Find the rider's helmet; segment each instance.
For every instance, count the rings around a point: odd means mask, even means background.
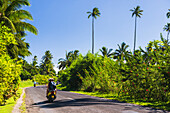
[[[48,81],[54,81],[54,79],[53,78],[49,78]]]

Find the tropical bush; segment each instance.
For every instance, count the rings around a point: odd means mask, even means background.
[[[9,29],[5,26],[1,26],[0,24],[0,79],[0,105],[2,105],[6,103],[4,102],[12,96],[16,97],[16,92],[18,89],[19,88],[20,76],[19,76],[21,72],[22,68],[21,61],[15,59],[11,59],[9,55],[7,54],[7,50],[6,46],[8,46],[10,44],[16,44],[16,42],[13,34],[10,33],[10,29]]]
[[[103,57],[98,57],[98,54],[94,55],[89,52],[88,52],[86,56],[84,56],[84,57],[80,54],[77,59],[74,60],[69,67],[69,68],[64,69],[66,70],[61,70],[59,73],[59,81],[63,84],[61,85],[67,86],[68,89],[73,90],[80,90],[82,86],[82,79],[85,78],[85,70],[90,70],[90,68],[94,62],[96,62],[100,61],[99,59]]]
[[[56,83],[57,81],[57,77],[55,76],[43,75],[37,74],[39,75],[35,75],[33,78],[33,81],[35,81],[39,84],[41,85],[48,84],[49,81],[48,80],[49,78],[53,78]]]
[[[98,54],[94,55],[88,52],[86,56],[79,55],[79,57],[71,63],[70,67],[67,67],[66,69],[59,72],[59,79],[65,87],[66,85],[68,89],[73,90],[97,91],[104,93],[112,93],[121,97],[128,97],[139,100],[154,101],[160,101],[165,102],[170,101],[170,86],[169,88],[170,80],[170,49],[169,42],[161,37],[161,41],[156,40],[149,43],[145,50],[142,49],[136,50],[134,56],[130,51],[128,54],[124,54],[125,58],[121,58],[117,57],[117,60],[111,59],[113,58],[103,57]],[[123,55],[122,53],[120,57]]]

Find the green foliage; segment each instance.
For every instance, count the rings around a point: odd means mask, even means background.
[[[32,67],[27,61],[23,60],[23,61],[22,65],[23,63],[22,67],[23,69],[20,75],[22,81],[23,80],[32,79],[32,72],[31,74]]]
[[[39,84],[41,85],[48,84],[49,81],[48,80],[49,78],[53,78],[56,83],[57,81],[57,77],[56,76],[42,75],[38,74],[40,75],[36,75],[33,77],[33,81],[35,81]]]
[[[95,63],[94,59],[97,58],[97,55],[94,55],[89,52],[88,53],[84,58],[81,54],[80,54],[77,59],[73,61],[69,68],[64,69],[66,70],[61,70],[59,73],[59,79],[62,83],[63,85],[67,86],[68,89],[77,90],[81,88],[82,81],[81,79],[85,77],[85,71],[83,70],[87,69],[85,70],[90,70],[90,67],[93,63],[94,61]],[[81,78],[78,76],[79,74],[83,76]]]
[[[59,66],[59,69],[63,69],[62,70],[65,68],[70,66],[73,60],[77,59],[78,55],[79,56],[78,52],[79,54],[79,50],[74,50],[76,51],[71,51],[67,53],[67,50],[66,53],[66,58],[64,59],[65,58],[61,58],[57,61],[60,61],[58,62]]]
[[[29,87],[33,86],[33,84],[32,80],[29,80],[29,79],[25,81],[21,81],[19,87],[22,88]]]
[[[0,92],[0,105],[1,105],[5,104],[6,100],[10,98],[12,96],[14,96],[15,99],[16,92],[18,89],[19,88],[20,76],[19,76],[21,72],[22,68],[21,61],[15,59],[11,59],[9,55],[7,54],[7,50],[6,46],[10,44],[17,44],[14,42],[16,42],[13,34],[9,33],[10,31],[11,30],[4,26],[3,25],[0,29],[0,61]]]
[[[170,102],[170,86],[169,88],[170,80],[170,49],[169,42],[161,37],[161,41],[156,40],[149,43],[145,50],[141,49],[135,51],[135,56],[128,52],[128,55],[124,54],[123,58],[118,58],[118,60],[114,60],[107,57],[103,57],[96,54],[96,55],[89,53],[85,56],[79,55],[78,59],[74,60],[70,66],[63,70],[59,72],[59,80],[61,81],[62,85],[67,87],[67,89],[74,90],[97,91],[104,93],[111,93],[117,95],[121,98],[125,98],[126,97],[130,98],[134,100],[140,100],[152,102]]]
[[[17,33],[23,36],[23,35],[25,36],[26,35],[25,31],[28,31],[33,33],[37,35],[38,32],[36,28],[32,25],[23,21],[24,20],[33,20],[32,16],[31,15],[28,11],[21,9],[23,5],[24,6],[29,6],[30,4],[28,0],[1,0],[0,3],[0,10],[1,12],[0,21],[4,21],[5,22],[4,24],[9,27],[9,28],[13,30],[12,31],[13,33]]]
[[[103,57],[108,56],[106,57],[111,57],[115,54],[111,51],[114,49],[111,49],[107,50],[109,49],[103,46],[102,49],[99,49],[103,56]]]
[[[12,59],[18,58],[19,60],[22,56],[23,59],[26,55],[27,56],[31,55],[31,52],[27,49],[29,49],[29,43],[26,43],[25,41],[26,31],[28,31],[37,35],[38,31],[34,26],[24,21],[29,20],[33,20],[32,16],[31,15],[28,11],[21,9],[23,5],[24,6],[29,6],[30,4],[28,0],[1,0],[0,3],[0,22],[4,21],[3,22],[3,26],[4,25],[11,29],[11,31],[9,31],[15,35],[16,43],[18,44],[13,44],[7,45],[8,54],[9,54]]]
[[[53,69],[54,65],[53,66],[52,59],[53,57],[49,50],[47,51],[46,51],[44,56],[42,58],[42,63],[40,65],[40,74],[45,75],[55,76],[56,74],[55,70]]]

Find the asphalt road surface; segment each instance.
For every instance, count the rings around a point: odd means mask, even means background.
[[[137,105],[110,100],[85,95],[73,93],[65,91],[58,91],[57,97],[55,101],[53,103],[49,103],[46,98],[46,86],[40,86],[33,88],[35,87],[27,88],[26,91],[26,106],[28,113],[168,113],[168,112],[160,110],[156,110],[151,108],[139,106]]]

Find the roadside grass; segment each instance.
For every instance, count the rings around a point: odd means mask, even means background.
[[[23,113],[27,113],[25,101],[26,94],[24,94],[23,97],[23,102],[19,109],[20,109],[20,112]]]
[[[84,94],[86,95],[98,97],[112,100],[116,100],[122,102],[130,103],[138,105],[147,106],[145,107],[150,107],[154,108],[159,109],[170,111],[170,101],[166,102],[147,102],[147,101],[143,99],[144,100],[136,100],[131,98],[127,96],[126,96],[123,98],[121,98],[117,95],[111,93],[107,94],[105,94],[95,91],[97,92],[93,92],[77,91],[69,91],[75,93]],[[69,90],[65,87],[62,87],[60,83],[58,86],[57,84],[57,89],[61,90],[65,90],[66,88],[67,92]]]
[[[16,98],[12,97],[7,100],[5,105],[4,106],[0,106],[0,113],[12,113],[13,107],[14,107],[16,103],[18,98],[19,98],[22,93],[22,89],[25,87],[28,87],[33,86],[33,82],[30,80],[26,80],[28,81],[21,81],[19,88],[17,92],[17,97]]]
[[[34,84],[33,84],[32,80],[27,80],[25,81],[21,81],[20,86],[20,88],[31,87],[33,87]]]

